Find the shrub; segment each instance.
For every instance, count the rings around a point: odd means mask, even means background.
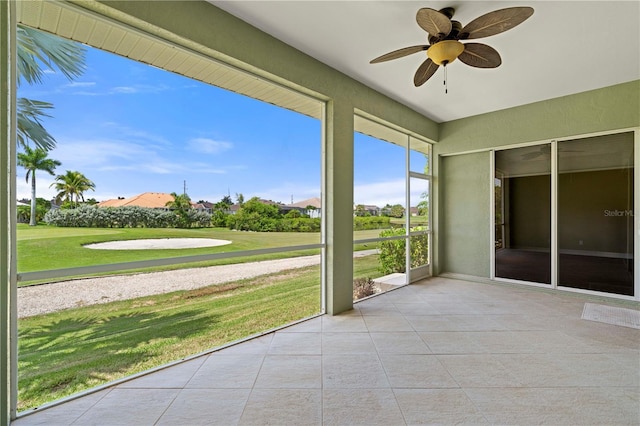
[[[212,213],[211,218],[211,222],[212,226],[217,227],[223,227],[228,226],[227,219],[228,221],[229,214],[221,210],[216,210]]]
[[[30,221],[30,206],[18,206],[17,209],[17,222],[20,223],[29,223]]]
[[[47,200],[38,197],[36,200],[36,222],[41,222],[49,209],[50,209],[51,203]],[[20,223],[29,223],[31,215],[31,205],[21,205],[17,207],[17,221]]]
[[[226,225],[231,229],[244,231],[265,232],[320,232],[321,222],[320,218],[310,218],[300,214],[297,210],[291,210],[286,215],[282,216],[277,206],[263,203],[256,198],[253,198],[243,204],[241,208],[235,214],[226,216]],[[214,225],[222,222],[222,216],[216,214]]]
[[[289,211],[284,215],[285,218],[289,218],[293,219],[295,218],[299,218],[303,215],[302,214],[299,210],[295,209],[293,209]]]
[[[362,217],[356,216],[354,219],[354,230],[358,231],[360,230],[383,229],[388,228],[391,226],[389,217],[377,216],[366,216]]]
[[[365,297],[373,295],[379,292],[379,290],[371,278],[358,278],[353,280],[353,300],[357,300]]]
[[[397,273],[402,273],[406,272],[406,258],[405,239],[400,239],[396,240],[388,240],[379,242],[378,246],[379,252],[380,269],[383,274]],[[428,234],[415,235],[411,237],[411,267],[415,267],[426,264],[428,260]],[[392,229],[384,230],[380,233],[380,237],[400,236],[405,234],[405,230],[401,228],[397,229]],[[413,231],[424,231],[425,227],[416,227],[410,229]]]
[[[190,210],[185,214],[186,220],[181,222],[180,217],[171,211],[131,206],[99,208],[91,205],[83,205],[74,209],[64,209],[50,210],[44,217],[44,221],[51,225],[63,227],[98,227],[121,228],[135,228],[139,227],[158,228],[174,227],[188,223],[188,227],[206,227],[211,226],[211,217],[208,213],[195,210]]]

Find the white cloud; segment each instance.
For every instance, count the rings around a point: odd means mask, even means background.
[[[219,175],[227,173],[227,169],[214,166],[203,161],[176,160],[163,144],[147,143],[144,138],[165,141],[144,132],[136,132],[132,130],[128,133],[140,135],[141,142],[132,141],[133,137],[125,139],[115,138],[111,139],[73,140],[59,138],[57,148],[51,152],[50,157],[63,163],[55,173],[59,174],[66,170],[79,170],[92,180],[101,175],[109,177],[111,186],[115,185],[117,180],[123,191],[127,189],[127,179],[142,179],[150,182],[154,180],[154,175],[178,175],[186,177],[197,175]],[[103,190],[117,192],[116,187]]]
[[[62,87],[69,87],[73,88],[80,87],[92,87],[96,85],[96,83],[94,82],[82,82],[74,81],[69,83]]]
[[[114,87],[111,89],[111,93],[128,94],[138,93],[139,91],[137,88],[125,86],[120,86],[118,87]]]
[[[222,152],[227,151],[233,148],[233,144],[229,142],[223,141],[219,141],[207,138],[195,138],[188,141],[187,145],[188,149],[197,152],[208,154],[218,154]]]
[[[165,91],[169,89],[169,87],[164,85],[134,85],[130,86],[117,86],[113,87],[109,90],[108,94],[126,94],[149,93],[157,93]]]
[[[72,93],[75,95],[86,96],[100,96],[100,93],[87,91],[76,91]]]
[[[106,128],[109,132],[113,132],[118,137],[129,141],[142,142],[146,144],[150,142],[159,145],[166,146],[170,146],[171,144],[164,136],[158,135],[145,130],[141,130],[122,125],[115,122],[106,122],[101,125]]]
[[[36,197],[50,200],[55,196],[56,192],[54,189],[49,187],[54,181],[54,177],[49,175],[46,172],[38,171],[36,173],[36,181],[37,185],[36,192]],[[23,169],[19,168],[16,184],[16,189],[17,199],[31,199],[31,181],[26,182],[24,177],[26,172]]]
[[[354,204],[375,205],[379,207],[383,207],[387,204],[394,205],[396,204],[405,205],[405,179],[395,179],[393,180],[370,183],[363,183],[354,185]],[[420,188],[412,188],[411,193],[411,202],[412,206],[416,206],[422,200],[421,195],[425,188],[421,185]]]
[[[374,205],[381,207],[387,204],[400,204],[404,205],[405,201],[405,183],[404,179],[396,179],[394,180],[371,183],[358,184],[354,185],[354,203],[359,204]]]
[[[141,145],[125,141],[117,140],[67,140],[59,139],[56,149],[49,156],[62,162],[62,167],[66,169],[79,170],[90,168],[98,168],[107,167],[115,165],[122,167],[138,165],[150,158],[155,156],[155,152],[149,150],[145,147]]]

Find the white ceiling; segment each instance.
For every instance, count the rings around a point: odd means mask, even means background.
[[[640,79],[640,1],[525,1],[521,2],[501,1],[312,1],[308,0],[288,1],[228,1],[208,0],[213,4],[292,46],[402,103],[438,122],[443,122]],[[425,58],[424,53],[417,53],[397,60],[372,65],[368,62],[377,56],[399,48],[426,43],[426,33],[416,23],[415,16],[418,9],[424,7],[439,9],[450,6],[456,9],[455,19],[464,25],[482,14],[505,7],[530,6],[535,9],[533,16],[520,25],[504,33],[478,40],[493,47],[502,55],[502,65],[495,69],[477,69],[458,61],[448,65],[448,95],[444,92],[442,68],[420,88],[413,87],[414,72]]]

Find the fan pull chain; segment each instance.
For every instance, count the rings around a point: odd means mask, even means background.
[[[445,64],[444,71],[444,78],[445,94],[449,93],[448,92],[447,77],[447,68]]]
[[[447,77],[447,68],[445,63],[444,70],[444,79],[443,83],[445,87],[445,94],[449,93],[448,92]]]

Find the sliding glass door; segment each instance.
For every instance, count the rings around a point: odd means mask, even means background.
[[[633,183],[634,167],[633,132],[558,142],[558,286],[570,287],[633,296],[634,220],[634,187]]]
[[[494,159],[494,248],[494,277],[500,278],[630,296],[634,294],[634,132],[625,132],[496,151]]]
[[[551,284],[551,179],[550,144],[540,145],[499,151],[495,153],[495,276],[522,281]]]

